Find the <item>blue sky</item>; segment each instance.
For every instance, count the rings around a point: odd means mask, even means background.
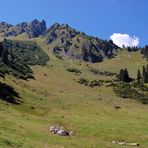
[[[148,0],[1,0],[0,17],[0,21],[5,21],[10,23],[14,25],[23,21],[30,21],[36,18],[40,20],[45,19],[48,26],[49,26],[56,22],[63,23],[67,23],[71,26],[90,35],[96,36],[100,38],[107,39],[114,33],[124,33],[128,34],[132,36],[137,36],[140,41],[140,45],[148,44]]]

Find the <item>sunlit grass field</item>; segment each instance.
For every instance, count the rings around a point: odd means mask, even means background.
[[[89,79],[113,79],[113,77],[104,77],[91,73],[88,67],[88,65],[100,70],[101,71],[119,72],[120,68],[128,68],[129,73],[132,77],[136,77],[137,70],[142,68],[142,65],[146,65],[147,61],[143,59],[142,55],[137,52],[133,53],[129,53],[122,51],[118,56],[111,60],[107,60],[101,63],[97,64],[84,63],[79,61],[67,60],[69,59],[62,60],[58,59],[52,55],[52,50],[43,44],[41,39],[36,39],[37,43],[50,55],[50,60],[46,66],[33,66],[32,68],[34,72],[35,80],[31,79],[27,81],[17,79],[10,76],[0,80],[15,88],[15,90],[19,93],[20,97],[23,102],[21,105],[11,105],[0,100],[0,147],[3,148],[11,147],[18,148],[20,147],[25,148],[117,148],[121,146],[117,145],[113,145],[112,140],[120,141],[135,142],[139,143],[141,148],[148,148],[148,106],[134,100],[120,98],[114,94],[112,87],[108,87],[104,86],[91,88],[80,84],[76,81],[82,77]],[[61,137],[50,133],[48,128],[52,125],[57,125],[62,126],[69,131],[73,131],[73,135],[70,137]],[[72,74],[65,69],[69,67],[76,67],[83,73],[79,75]],[[120,110],[115,109],[116,106],[121,106]]]

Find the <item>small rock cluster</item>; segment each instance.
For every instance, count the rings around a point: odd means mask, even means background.
[[[63,127],[56,126],[52,126],[50,127],[50,131],[52,134],[56,134],[60,136],[71,136],[72,134],[72,132],[67,131],[63,129]]]

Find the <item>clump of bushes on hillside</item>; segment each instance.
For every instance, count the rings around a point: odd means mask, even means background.
[[[115,93],[120,97],[124,98],[128,98],[140,100],[142,103],[148,104],[148,96],[143,93],[140,92],[136,89],[131,87],[131,85],[126,83],[120,83],[119,85],[119,83],[115,85],[113,89],[114,89]]]
[[[7,49],[8,51],[8,56],[9,54],[8,59],[10,60],[14,60],[14,59],[20,62],[21,63],[29,65],[45,65],[46,63],[49,59],[48,55],[35,43],[37,42],[31,41],[18,41],[6,40],[6,38],[3,42],[3,48],[4,48],[3,50]]]
[[[146,84],[135,82],[134,82],[130,85],[133,87],[138,89],[139,90],[144,92],[148,92],[148,86],[144,85]]]
[[[142,75],[140,71],[141,70],[138,70],[136,79],[134,79],[130,78],[129,73],[128,75],[128,70],[126,69],[121,69],[119,73],[119,75],[117,75],[118,81],[117,80],[115,84],[114,82],[113,88],[114,92],[119,96],[123,98],[128,98],[140,100],[142,103],[147,104],[148,104],[148,87],[144,84],[148,82],[148,64],[145,68],[145,66],[143,66],[142,73]]]
[[[87,86],[89,82],[89,81],[84,78],[80,78],[78,81],[78,83],[83,84]]]
[[[125,83],[121,84],[123,83],[119,84],[117,84],[114,88],[114,90],[118,95],[119,96],[123,98],[126,98],[139,99],[143,97],[144,96],[137,91],[137,90],[132,88],[130,84]]]
[[[118,74],[114,73],[107,71],[103,71],[103,72],[97,69],[90,67],[89,68],[90,70],[93,74],[97,74],[103,76],[116,76]]]
[[[92,87],[101,86],[102,84],[100,81],[96,80],[92,80],[90,81],[84,78],[80,78],[78,81],[78,83],[83,84],[86,86]]]
[[[78,74],[79,74],[83,73],[79,70],[80,69],[74,68],[70,67],[72,68],[67,68],[67,71],[70,72]]]
[[[28,78],[34,78],[33,75],[33,73],[31,69],[28,65],[24,64],[22,64],[18,62],[10,61],[12,62],[7,65],[1,61],[1,58],[0,60],[0,77],[5,77],[6,74],[16,76],[14,77],[24,79],[26,80]]]

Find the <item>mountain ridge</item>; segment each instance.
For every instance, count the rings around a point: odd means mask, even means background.
[[[3,28],[2,30],[0,29],[0,33],[3,33],[3,36],[6,37],[12,36],[16,36],[23,33],[27,33],[27,34],[29,38],[33,38],[38,37],[44,33],[47,28],[46,27],[46,23],[43,19],[41,22],[36,19],[33,20],[33,21],[29,23],[25,22],[20,23],[14,26],[5,22],[0,23],[0,28]]]
[[[110,58],[114,57],[114,56],[117,51],[119,47],[116,45],[110,40],[109,41],[100,39],[96,37],[86,35],[84,32],[78,31],[76,29],[72,28],[67,24],[62,24],[56,23],[51,26],[51,27],[47,28],[46,23],[43,19],[41,22],[36,19],[29,23],[25,22],[18,24],[15,26],[13,26],[7,23],[0,23],[0,29],[2,25],[1,33],[2,33],[4,37],[15,36],[25,33],[28,35],[28,38],[36,38],[40,36],[45,39],[45,42],[53,52],[53,53],[56,57],[73,59],[82,60],[86,62],[90,62],[95,63],[100,62],[104,60],[104,58]]]

